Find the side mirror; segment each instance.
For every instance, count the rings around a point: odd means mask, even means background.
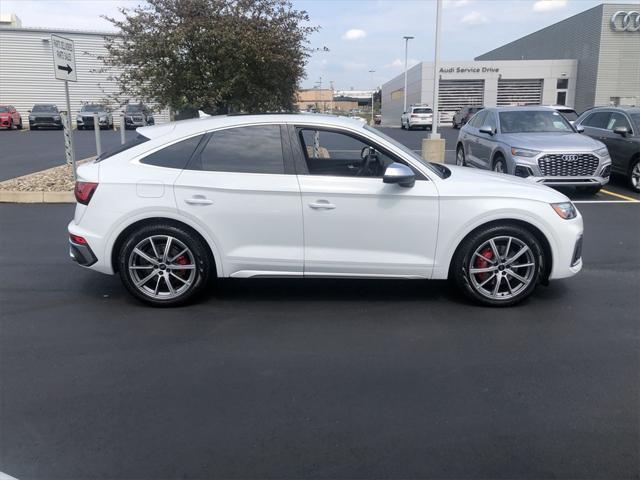
[[[576,129],[577,133],[582,133],[586,130],[585,129],[583,126],[579,125],[574,125],[575,129]]]
[[[494,131],[493,128],[487,125],[483,125],[479,130],[481,134],[482,133],[488,134],[492,136],[494,135]]]
[[[612,131],[615,133],[624,137],[626,137],[629,132],[628,128],[625,126],[619,126],[621,127],[617,127]]]
[[[412,170],[407,166],[403,164],[395,162],[386,168],[383,178],[383,183],[390,184],[397,184],[402,187],[409,188],[413,187],[415,184],[415,176]]]

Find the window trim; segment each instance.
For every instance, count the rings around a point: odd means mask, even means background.
[[[355,177],[340,175],[314,175],[309,172],[307,162],[308,156],[302,147],[302,143],[300,139],[300,130],[317,130],[341,134],[349,136],[363,143],[372,145],[395,162],[404,164],[410,168],[414,173],[416,182],[417,180],[430,181],[430,179],[418,169],[410,163],[393,152],[368,138],[350,130],[329,126],[310,125],[298,124],[292,124],[290,127],[290,140],[297,146],[295,154],[298,160],[295,163],[297,175],[306,175],[316,177],[324,177],[329,178],[333,177],[340,178],[346,178],[364,180],[370,180],[372,179],[381,180],[383,177]]]

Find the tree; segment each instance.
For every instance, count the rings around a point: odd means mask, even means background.
[[[106,69],[118,70],[119,94],[174,109],[195,108],[210,113],[276,111],[292,109],[297,85],[304,76],[304,68],[309,57],[308,36],[318,28],[309,24],[307,12],[295,10],[288,0],[147,0],[146,4],[132,9],[120,9],[124,19],[105,18],[120,30],[120,36],[107,39],[106,47],[109,54],[103,58]]]

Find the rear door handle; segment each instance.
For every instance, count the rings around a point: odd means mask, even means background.
[[[336,208],[337,207],[326,200],[318,200],[318,201],[310,203],[309,202],[309,207],[313,209],[320,209],[331,210]]]
[[[192,205],[209,205],[213,204],[213,201],[201,195],[196,195],[192,197],[185,199],[185,203]]]

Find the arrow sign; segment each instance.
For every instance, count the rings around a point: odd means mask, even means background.
[[[58,65],[57,68],[57,69],[65,71],[67,71],[67,74],[71,74],[71,73],[73,70],[69,64],[68,63],[66,67]]]
[[[51,38],[51,42],[54,66],[54,74],[56,79],[77,82],[77,71],[75,61],[75,50],[73,40],[68,39],[52,33]]]

